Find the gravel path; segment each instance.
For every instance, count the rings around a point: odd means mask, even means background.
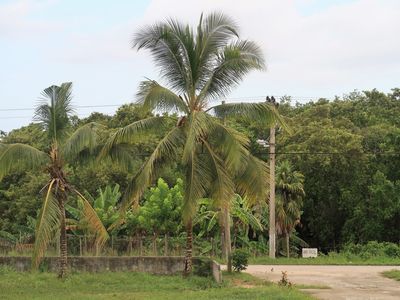
[[[358,299],[367,300],[378,300],[395,299],[400,300],[400,282],[383,277],[380,273],[384,271],[396,269],[400,270],[400,266],[344,266],[310,265],[249,265],[246,272],[261,278],[276,282],[280,280],[282,276],[282,271],[287,271],[288,280],[295,284],[329,286],[331,289],[304,289],[303,291],[312,295],[319,299],[340,300],[344,299],[349,300],[354,300]]]

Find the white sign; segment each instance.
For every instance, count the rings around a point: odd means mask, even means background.
[[[302,248],[302,257],[305,258],[314,258],[318,256],[318,249],[316,248]]]

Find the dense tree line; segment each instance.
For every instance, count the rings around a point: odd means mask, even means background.
[[[338,250],[348,242],[365,243],[372,240],[396,242],[400,241],[400,151],[400,89],[395,89],[387,94],[374,90],[361,93],[355,92],[333,101],[322,99],[304,104],[291,102],[290,96],[280,100],[279,110],[292,130],[291,134],[277,130],[277,162],[290,161],[293,170],[303,174],[305,197],[296,236],[310,244],[325,251]],[[9,174],[0,183],[0,230],[17,235],[26,232],[31,218],[36,218],[43,199],[39,192],[46,184],[49,178],[40,170]],[[130,164],[124,166],[118,165],[110,160],[94,160],[83,165],[79,160],[66,166],[65,171],[74,187],[96,197],[98,189],[119,184],[122,194],[132,177],[164,133],[156,132],[129,148]],[[121,106],[113,116],[95,113],[84,119],[72,118],[72,129],[94,122],[105,125],[99,134],[104,141],[119,128],[152,115],[144,112],[133,104]],[[251,152],[263,160],[268,159],[268,150],[257,143],[258,139],[268,139],[268,129],[259,122],[252,122],[238,117],[225,120],[228,124],[249,136],[251,140]],[[44,151],[48,150],[45,133],[38,124],[33,123],[3,135],[2,143],[24,143]],[[170,187],[174,186],[177,178],[184,178],[181,166],[177,163],[171,163],[164,167],[160,175]],[[244,231],[251,239],[266,240],[267,232],[260,232],[256,235],[252,234],[252,228],[240,227],[240,219],[235,219],[239,227],[231,229]],[[161,212],[151,208],[150,196],[146,194],[140,203],[144,208],[142,215],[156,215]],[[206,225],[194,224],[195,235],[205,236]],[[138,234],[137,225],[140,219],[128,216],[128,223]],[[150,219],[145,221],[142,216],[142,233],[154,226]],[[210,216],[205,203],[199,214]],[[183,226],[175,223],[173,232],[182,231]],[[265,209],[254,210],[254,214],[264,211],[264,219],[268,217]],[[169,233],[160,227],[160,235]],[[204,217],[204,223],[211,220]],[[210,224],[211,232],[216,230]],[[126,235],[126,229],[119,232]]]

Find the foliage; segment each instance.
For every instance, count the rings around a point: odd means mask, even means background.
[[[246,269],[248,265],[249,253],[246,251],[242,249],[237,249],[233,251],[232,256],[232,265],[235,271],[240,272]]]
[[[388,242],[380,243],[375,241],[371,241],[365,244],[356,244],[350,243],[345,245],[342,251],[342,253],[346,254],[350,256],[352,255],[359,256],[365,259],[369,259],[375,257],[383,257],[396,258],[400,258],[400,245],[393,243]]]
[[[344,253],[335,255],[333,251],[341,251],[349,243],[365,245],[370,241],[398,243],[400,223],[399,173],[400,163],[398,152],[400,145],[400,133],[398,115],[400,107],[397,89],[385,94],[375,90],[363,92],[351,93],[333,101],[324,99],[306,103],[290,103],[290,97],[283,98],[278,110],[293,130],[292,136],[279,129],[277,135],[277,165],[288,160],[294,169],[304,175],[303,189],[306,195],[303,199],[301,222],[291,236],[291,254],[299,253],[301,245],[296,241],[296,237],[319,249],[321,253],[333,253],[321,259],[328,262],[336,260],[343,263],[388,261],[387,259],[373,256],[367,260],[349,253],[347,259]],[[136,180],[134,175],[165,135],[166,130],[176,126],[178,117],[173,115],[158,115],[164,125],[147,131],[122,144],[124,149],[130,147],[125,166],[108,160],[94,161],[83,164],[83,160],[68,160],[64,168],[70,183],[77,189],[96,196],[99,188],[113,187],[119,183],[121,194],[125,193],[129,184]],[[43,200],[40,192],[50,179],[41,167],[29,170],[13,170],[0,181],[0,229],[27,242],[32,241],[32,228],[27,223],[27,217],[36,219]],[[264,200],[246,207],[239,203],[239,209],[246,209],[262,224],[263,230],[247,225],[234,212],[235,205],[231,207],[232,235],[233,244],[247,249],[253,254],[263,256],[267,251],[268,208]],[[110,134],[117,132],[119,127],[129,124],[129,120],[138,121],[146,117],[153,117],[152,113],[142,111],[142,107],[133,104],[123,106],[116,115],[110,116],[94,113],[91,117],[84,119],[70,117],[69,132],[83,125],[97,122],[106,126],[97,128],[99,145],[105,142]],[[220,233],[217,209],[199,200],[199,211],[194,220],[194,233],[196,249],[203,249],[205,254],[219,255]],[[225,126],[247,137],[246,146],[249,152],[262,159],[268,159],[268,151],[257,144],[256,139],[268,139],[268,127],[254,120],[237,115],[225,119]],[[45,152],[50,150],[48,136],[39,123],[33,123],[2,136],[2,144],[18,143],[31,146]],[[153,179],[163,178],[172,187],[175,183],[175,178],[183,178],[183,190],[186,186],[185,172],[181,162],[183,147],[176,150],[177,158],[171,163],[165,163],[164,156],[153,165],[163,169],[152,174]],[[146,235],[151,231],[142,228],[138,221],[138,213],[130,209],[125,215],[126,223],[117,230],[117,236],[129,235],[133,236],[140,232]],[[184,235],[181,228],[173,239],[183,243]],[[138,196],[138,203],[142,206],[149,200]],[[388,247],[388,253],[396,253],[396,245]],[[199,147],[199,157],[203,157],[204,148]],[[254,200],[242,195],[242,201]],[[70,197],[69,202],[71,206],[76,197]],[[217,109],[220,117],[225,115]],[[147,188],[143,188],[143,194],[147,193]],[[209,112],[216,116],[212,108]]]
[[[161,178],[159,178],[155,187],[151,188],[144,196],[144,204],[140,207],[139,212],[138,220],[142,228],[155,235],[163,234],[178,233],[181,229],[181,210],[183,195],[183,182],[181,179],[177,179],[175,186],[171,188],[169,188],[165,181]]]

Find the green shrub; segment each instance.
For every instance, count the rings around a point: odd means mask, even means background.
[[[199,276],[203,277],[207,277],[212,276],[211,263],[210,259],[208,258],[195,258],[193,262],[194,262],[193,269],[193,274]]]
[[[400,258],[400,246],[397,245],[393,243],[387,243],[384,250],[386,256],[393,258]]]
[[[232,265],[235,271],[239,272],[246,269],[248,265],[249,254],[247,251],[239,249],[240,250],[235,250],[232,255]]]
[[[342,251],[346,257],[358,256],[365,260],[376,257],[381,257],[400,258],[400,245],[388,242],[383,242],[371,241],[366,244],[356,244],[350,243],[345,245]]]

